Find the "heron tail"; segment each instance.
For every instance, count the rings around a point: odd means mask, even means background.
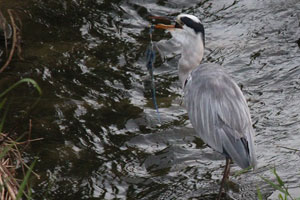
[[[256,168],[256,161],[252,140],[249,141],[248,138],[240,137],[236,137],[236,134],[232,134],[233,130],[227,127],[223,128],[219,130],[219,133],[222,140],[223,152],[223,153],[226,157],[230,158],[239,166],[244,169],[250,167]]]

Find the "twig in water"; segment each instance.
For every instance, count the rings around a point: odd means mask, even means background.
[[[31,137],[32,126],[32,122],[30,118],[29,123],[29,127],[28,134],[28,138],[26,142],[27,142],[27,143],[24,148],[27,148],[28,144],[29,145]]]
[[[5,43],[6,55],[6,56],[8,55],[7,52],[7,36],[8,38],[7,33],[6,26],[7,24],[6,19],[3,15],[1,11],[0,12],[0,22],[1,22],[0,26],[3,30]]]
[[[17,44],[18,40],[17,42],[17,29],[18,29],[16,24],[15,23],[14,17],[11,9],[8,9],[7,12],[8,12],[11,23],[11,24],[13,31],[13,35],[12,35],[13,37],[12,46],[10,50],[8,58],[3,66],[1,67],[0,72],[0,73],[4,71],[11,61],[15,51]],[[18,49],[20,48],[19,46]]]
[[[281,146],[279,145],[275,145],[278,147],[290,150],[297,151],[299,152],[300,150],[292,148]]]

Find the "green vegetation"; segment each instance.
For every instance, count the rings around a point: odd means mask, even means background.
[[[7,94],[20,85],[25,83],[26,84],[32,84],[41,96],[42,92],[38,84],[33,79],[25,78],[18,81],[2,92],[0,92],[0,196],[1,200],[10,200],[8,199],[19,200],[24,196],[28,199],[31,199],[31,190],[29,184],[29,176],[34,173],[33,170],[36,160],[29,166],[24,162],[21,154],[31,141],[30,137],[31,133],[31,120],[29,123],[28,139],[24,141],[20,141],[24,136],[11,136],[10,133],[4,133],[3,131],[5,120],[8,114],[9,106]],[[19,17],[15,11],[8,8],[7,13],[10,20],[10,25],[0,10],[0,36],[3,36],[6,53],[6,60],[3,66],[0,67],[0,73],[2,73],[10,64],[15,54],[22,60],[21,51],[21,31],[22,23]],[[17,166],[22,168],[24,177],[21,181],[16,179],[16,170]],[[11,43],[11,47],[8,51],[8,44]]]
[[[2,132],[3,130],[5,119],[7,115],[8,110],[5,106],[7,101],[6,95],[15,88],[19,85],[23,83],[29,83],[33,85],[40,94],[42,93],[40,88],[37,83],[33,80],[28,78],[24,78],[11,86],[0,94],[0,113],[3,113],[1,117],[0,128],[0,190],[1,200],[11,199],[15,199],[17,200],[21,199],[23,195],[26,196],[26,199],[31,199],[31,192],[30,187],[28,187],[29,176],[34,172],[32,171],[36,161],[35,161],[28,167],[24,162],[21,156],[20,150],[19,146],[23,144],[27,144],[31,141],[29,137],[26,142],[18,142],[24,137],[22,136],[15,140],[10,137],[8,133],[6,134]],[[15,178],[16,172],[16,166],[21,164],[22,168],[23,169],[27,168],[27,171],[24,175],[23,181],[19,185],[19,181]],[[25,191],[26,187],[28,192]],[[24,149],[28,145],[25,145]]]
[[[278,199],[281,200],[289,200],[287,199],[294,200],[300,200],[300,197],[297,198],[293,197],[292,196],[289,192],[287,185],[283,181],[277,173],[275,167],[272,171],[272,172],[275,176],[277,181],[277,183],[275,183],[272,181],[264,177],[261,177],[264,181],[270,185],[275,189],[281,192],[278,195]],[[259,188],[257,189],[258,195],[258,199],[261,200],[263,199],[262,196],[260,189]],[[300,191],[300,188],[299,189]]]

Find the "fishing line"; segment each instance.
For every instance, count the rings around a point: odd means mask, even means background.
[[[155,59],[155,53],[153,45],[152,37],[152,33],[154,29],[154,27],[155,26],[151,25],[149,31],[150,43],[147,49],[146,56],[147,61],[146,65],[150,75],[151,79],[151,87],[153,102],[154,106],[156,110],[157,115],[159,123],[161,123],[160,115],[157,103],[156,96],[155,84],[153,72],[154,65]]]

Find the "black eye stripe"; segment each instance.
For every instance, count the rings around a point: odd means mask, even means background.
[[[187,26],[191,28],[196,32],[194,33],[201,33],[203,37],[203,43],[205,39],[205,34],[204,27],[200,22],[196,22],[190,18],[188,17],[183,16],[183,17],[180,18],[180,21]]]
[[[182,28],[182,24],[181,26],[177,21],[175,24],[175,28]]]
[[[203,25],[199,22],[196,22],[188,17],[181,17],[180,19],[182,23],[183,23],[187,26],[195,30],[196,33],[200,33],[198,32],[204,33],[204,29]]]

